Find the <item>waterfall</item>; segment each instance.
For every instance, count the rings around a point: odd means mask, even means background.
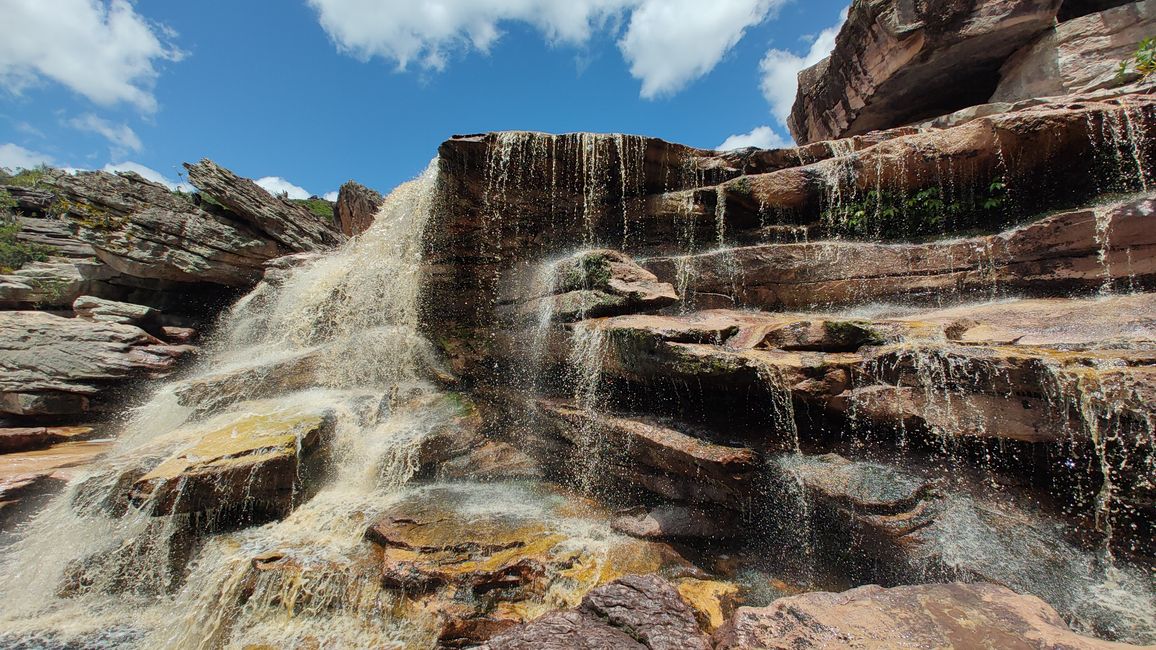
[[[49,646],[77,645],[200,648],[243,645],[251,640],[288,648],[308,636],[342,647],[381,647],[414,634],[390,622],[388,597],[381,596],[375,564],[358,561],[370,553],[362,540],[366,525],[417,469],[421,440],[449,424],[457,411],[429,379],[440,372],[430,344],[418,333],[419,286],[424,230],[436,203],[436,160],[418,179],[402,185],[387,197],[372,228],[336,252],[272,276],[226,314],[207,354],[190,378],[168,385],[136,411],[104,466],[78,479],[25,529],[0,568],[0,646],[7,634]],[[154,515],[149,503],[134,508],[124,503],[127,489],[141,472],[139,466],[194,447],[206,431],[221,429],[235,436],[246,424],[321,412],[334,422],[324,468],[318,469],[312,496],[294,495],[295,510],[279,521],[238,530],[212,525],[205,513]],[[252,567],[259,561],[296,563],[293,571],[266,572],[254,582]],[[190,558],[185,577],[179,557]]]

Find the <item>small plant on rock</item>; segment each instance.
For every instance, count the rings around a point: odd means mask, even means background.
[[[1120,62],[1116,78],[1121,81],[1131,73],[1135,73],[1142,79],[1149,77],[1156,69],[1156,38],[1151,37],[1143,40],[1139,43],[1132,59],[1125,59]]]

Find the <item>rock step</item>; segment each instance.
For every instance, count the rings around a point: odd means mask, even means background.
[[[770,244],[723,249],[692,255],[649,258],[640,263],[663,281],[686,286],[685,300],[693,305],[795,310],[868,303],[881,300],[940,301],[949,296],[988,295],[994,292],[1052,295],[1094,291],[1110,285],[1127,291],[1156,285],[1156,198],[1150,195],[1102,206],[1058,214],[996,235],[916,244],[888,244],[828,241],[787,244]]]

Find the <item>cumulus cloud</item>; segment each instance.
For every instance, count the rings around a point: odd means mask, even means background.
[[[336,202],[338,195],[338,191],[332,191],[324,194],[322,198],[328,201],[332,202]]]
[[[749,147],[757,147],[763,149],[771,149],[789,146],[789,141],[774,130],[769,126],[757,126],[749,132],[744,134],[735,134],[730,136],[722,143],[715,148],[719,151],[727,151]]]
[[[116,163],[111,163],[104,166],[103,171],[111,173],[122,172],[133,172],[148,180],[167,186],[170,190],[179,190],[185,192],[191,192],[195,189],[190,185],[186,183],[173,181],[159,172],[142,164],[130,161]]]
[[[836,37],[847,17],[848,9],[844,9],[837,24],[825,29],[813,40],[807,53],[802,55],[779,49],[770,49],[760,63],[760,70],[762,75],[761,88],[765,98],[770,103],[773,115],[784,123],[789,115],[796,96],[798,84],[797,77],[799,72],[821,61],[829,55],[834,48]]]
[[[619,47],[630,66],[631,75],[642,81],[641,95],[646,99],[677,93],[690,82],[712,71],[725,54],[739,42],[749,27],[761,23],[782,0],[660,0],[645,0],[632,14],[626,33],[619,42]]]
[[[129,0],[3,0],[4,36],[0,41],[0,85],[17,94],[32,84],[47,80],[55,81],[101,105],[129,104],[151,114],[158,105],[152,91],[158,72],[157,65],[162,61],[179,61],[184,54],[170,43],[173,33],[170,29],[153,24],[137,14]]]
[[[423,67],[440,70],[445,67],[449,55],[456,50],[473,48],[486,53],[502,34],[498,24],[504,21],[526,22],[540,29],[551,42],[584,43],[596,27],[639,0],[449,0],[415,3],[410,0],[307,0],[317,12],[321,25],[340,49],[362,59],[380,57],[396,62],[399,69],[404,69],[413,61]]]
[[[40,165],[51,165],[55,164],[52,158],[46,154],[30,150],[13,143],[0,144],[0,168],[11,170],[35,168]]]
[[[551,0],[445,0],[435,3],[413,3],[409,0],[307,0],[317,12],[321,25],[340,50],[363,60],[379,57],[395,63],[401,71],[413,64],[431,70],[443,70],[454,53],[472,50],[487,52],[501,38],[503,22],[522,22],[536,27],[551,44],[581,45],[600,29],[617,33],[622,20],[629,14],[629,21],[618,45],[634,77],[642,82],[641,96],[651,98],[675,93],[692,81],[710,72],[751,26],[760,23],[787,0]]]
[[[112,144],[112,157],[118,157],[127,152],[139,152],[143,147],[142,142],[132,128],[125,124],[116,124],[92,114],[88,114],[67,120],[68,126],[83,131],[94,133],[103,136]]]
[[[313,195],[303,188],[294,184],[282,177],[268,176],[253,181],[259,186],[275,196],[278,196],[284,193],[291,199],[306,199]]]

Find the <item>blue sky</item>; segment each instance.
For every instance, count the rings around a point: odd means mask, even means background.
[[[725,144],[771,146],[789,140],[782,120],[794,95],[794,73],[828,53],[848,0],[321,0],[240,1],[213,0],[0,0],[0,14],[11,37],[0,42],[0,167],[46,163],[79,169],[124,168],[179,184],[181,162],[208,157],[269,187],[326,195],[350,177],[384,191],[422,171],[439,144],[452,134],[511,129],[637,133],[708,148]]]

